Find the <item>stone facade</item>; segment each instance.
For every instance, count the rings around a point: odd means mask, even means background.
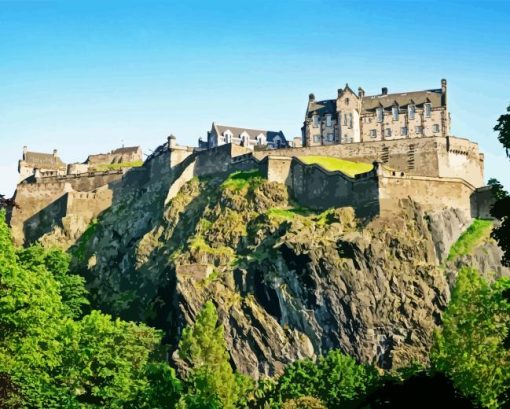
[[[18,163],[19,181],[22,181],[36,174],[36,169],[39,173],[46,174],[51,173],[66,174],[67,170],[67,166],[60,158],[56,149],[51,154],[29,151],[26,145],[23,149],[22,159]]]
[[[96,165],[112,164],[129,163],[143,161],[143,153],[140,146],[136,146],[134,147],[126,147],[118,148],[109,152],[110,153],[102,154],[89,155],[86,161],[90,168]]]
[[[199,140],[199,147],[208,149],[231,143],[235,145],[239,145],[250,149],[261,148],[277,149],[290,146],[289,145],[282,131],[276,131],[260,130],[228,126],[218,125],[213,122],[211,129],[207,134],[207,141]]]
[[[314,146],[386,140],[407,139],[436,136],[447,137],[450,131],[450,119],[447,104],[447,83],[444,78],[441,82],[441,88],[421,91],[388,94],[388,88],[383,88],[380,95],[367,96],[361,87],[356,94],[348,85],[338,91],[337,99],[316,101],[314,94],[310,94],[304,122],[302,129],[302,138],[303,146]]]

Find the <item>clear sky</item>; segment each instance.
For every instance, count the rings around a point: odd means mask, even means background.
[[[336,90],[347,82],[354,89],[361,85],[368,94],[377,94],[384,85],[392,92],[439,88],[441,78],[447,78],[453,134],[477,141],[486,156],[486,177],[498,177],[510,189],[510,163],[491,128],[510,102],[510,1],[340,1],[336,0],[248,1],[80,1],[0,1],[0,193],[12,194],[17,177],[17,162],[26,144],[30,150],[50,152],[57,147],[63,160],[69,162],[85,160],[88,154],[108,151],[121,145],[141,145],[147,154],[174,132],[180,144],[195,144],[199,136],[205,136],[213,121],[224,124],[284,131],[289,138],[299,135],[309,92],[314,92],[318,99],[335,98]]]

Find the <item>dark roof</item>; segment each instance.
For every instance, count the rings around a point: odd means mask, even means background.
[[[263,134],[267,142],[273,142],[274,138],[278,136],[286,142],[286,139],[282,131],[273,131],[244,128],[235,127],[220,125],[213,123],[213,127],[216,131],[217,135],[221,135],[228,130],[232,132],[233,136],[239,138],[242,133],[245,132],[252,138],[255,139],[258,135]]]
[[[365,96],[362,101],[362,113],[372,111],[382,105],[383,108],[387,108],[392,107],[396,102],[399,107],[404,107],[411,104],[418,105],[422,105],[425,103],[431,103],[433,108],[440,107],[442,106],[442,89],[431,89],[433,90],[417,91],[413,92],[389,94],[385,95]]]
[[[309,117],[314,114],[322,115],[329,114],[336,114],[336,100],[324,100],[322,101],[311,101],[309,105],[308,112]]]
[[[46,153],[32,152],[28,151],[24,153],[24,160],[26,163],[35,167],[43,167],[51,169],[57,169],[62,168],[67,166],[59,157],[54,155],[50,153]]]
[[[139,151],[140,147],[141,146],[135,146],[133,147],[126,147],[118,148],[114,150],[112,150],[111,154],[121,154],[136,153]]]
[[[402,93],[398,93],[382,95],[366,96],[362,98],[362,114],[373,111],[380,106],[384,108],[391,108],[396,102],[399,107],[405,107],[410,104],[419,105],[426,103],[431,103],[433,108],[439,107],[443,106],[442,89],[432,89],[430,90],[418,91]],[[310,101],[307,112],[308,119],[314,114],[323,115],[336,113],[336,99],[317,101]]]

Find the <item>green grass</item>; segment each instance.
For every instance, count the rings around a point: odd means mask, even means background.
[[[468,254],[480,243],[485,239],[489,238],[493,223],[493,222],[489,220],[475,219],[466,231],[461,235],[457,241],[451,248],[448,256],[448,260],[453,260],[458,257]]]
[[[259,185],[262,181],[262,177],[261,173],[257,170],[253,170],[249,171],[241,171],[235,172],[229,175],[227,179],[223,182],[221,186],[225,189],[229,189],[237,192],[250,185]]]
[[[300,207],[292,207],[294,208],[289,208],[285,209],[281,208],[272,208],[267,211],[268,216],[280,217],[286,219],[293,219],[296,215],[303,216],[309,216],[312,212],[308,209]]]
[[[102,172],[102,171],[117,170],[134,167],[139,167],[143,165],[143,161],[142,160],[138,160],[138,161],[127,162],[108,164],[101,164],[93,166],[94,170]]]
[[[373,165],[368,163],[360,162],[355,162],[339,159],[334,157],[320,156],[300,156],[299,159],[303,162],[307,164],[316,164],[320,166],[329,171],[339,171],[349,176],[353,177],[358,174],[367,172],[373,169]]]

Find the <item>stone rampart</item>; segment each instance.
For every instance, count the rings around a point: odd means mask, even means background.
[[[377,141],[358,143],[348,143],[336,145],[292,148],[273,150],[255,151],[254,156],[260,160],[267,156],[285,156],[296,157],[309,155],[328,156],[361,162],[371,163],[375,161],[380,161],[388,167],[405,172],[409,175],[440,177],[460,177],[476,187],[483,186],[483,155],[479,153],[477,144],[461,138],[425,137],[417,138]],[[463,169],[468,169],[464,173]]]

